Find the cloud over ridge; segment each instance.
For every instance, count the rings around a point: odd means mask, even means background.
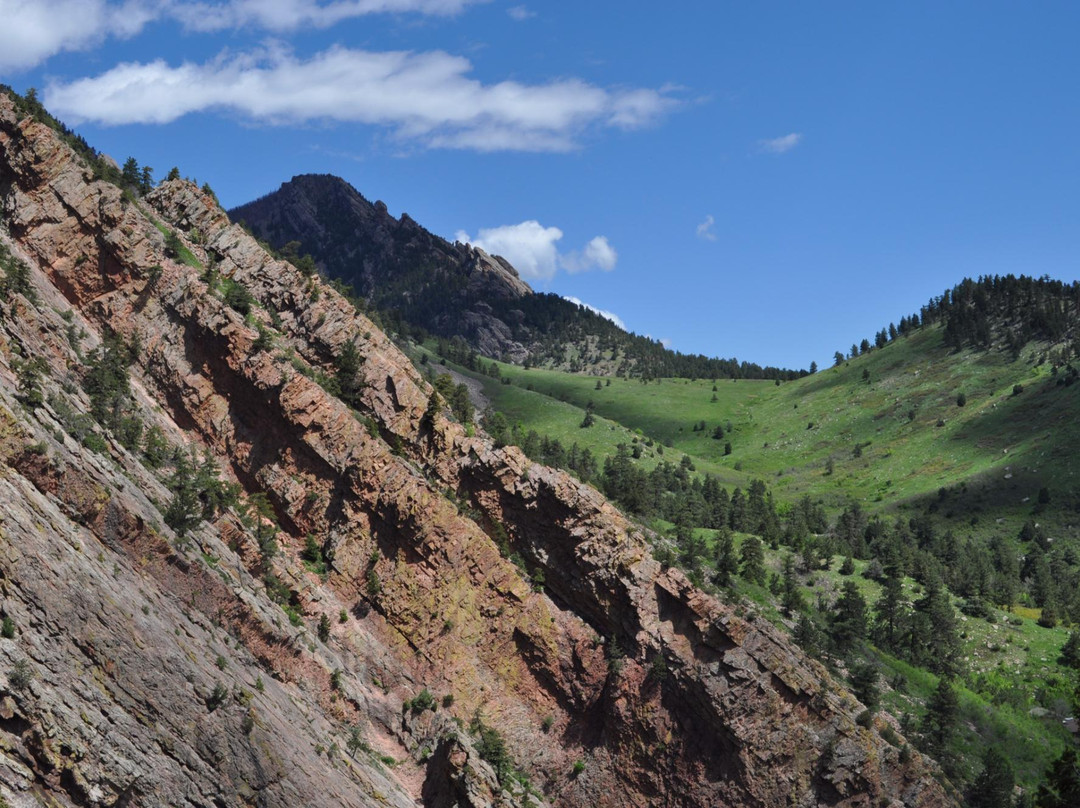
[[[471,244],[489,253],[506,258],[526,281],[548,281],[560,270],[573,273],[595,270],[612,271],[617,263],[617,253],[604,236],[597,236],[590,240],[582,250],[561,253],[556,245],[563,237],[563,231],[557,227],[545,227],[535,220],[528,220],[518,224],[480,229],[475,238],[460,230],[455,236],[458,241]]]
[[[628,331],[624,321],[617,315],[612,312],[598,308],[573,296],[563,296],[564,299],[570,302],[583,307],[588,310],[610,321],[623,330]]]

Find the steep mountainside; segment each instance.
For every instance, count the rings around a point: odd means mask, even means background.
[[[102,180],[56,136],[0,94],[0,235],[9,253],[0,316],[0,579],[5,617],[0,708],[0,795],[14,805],[500,805],[619,806],[952,805],[930,761],[909,749],[882,716],[860,726],[861,704],[766,621],[696,591],[682,573],[654,562],[642,534],[593,489],[453,421],[411,364],[374,325],[327,285],[268,255],[195,185],[168,181],[141,200]],[[198,457],[161,450],[167,445],[198,447]]]
[[[301,175],[293,178],[274,193],[230,211],[231,218],[248,226],[257,236],[280,249],[291,242],[299,242],[297,250],[310,254],[327,276],[342,280],[378,309],[399,309],[407,319],[444,336],[460,335],[487,355],[523,360],[528,353],[514,335],[512,325],[493,314],[492,304],[507,303],[511,306],[533,292],[507,261],[459,243],[452,244],[426,231],[406,214],[395,220],[382,201],[371,203],[345,181],[332,175]],[[510,307],[510,320],[516,310]]]
[[[244,223],[257,237],[288,254],[309,253],[326,276],[344,282],[387,319],[399,319],[414,327],[446,339],[457,337],[483,356],[519,363],[651,377],[666,375],[699,377],[797,378],[801,372],[760,366],[736,360],[683,355],[666,349],[657,341],[627,333],[606,318],[554,294],[534,293],[505,259],[433,235],[405,214],[395,220],[382,202],[370,203],[345,181],[332,175],[303,175],[283,184],[278,191],[229,211],[232,221]]]
[[[953,676],[964,706],[946,759],[951,779],[974,788],[989,754],[1003,756],[1029,796],[1053,777],[1054,760],[1076,743],[1070,731],[1080,664],[1080,534],[1076,447],[1079,442],[1080,284],[1006,275],[965,280],[867,344],[837,356],[834,366],[788,384],[665,379],[654,384],[499,364],[475,373],[450,354],[443,361],[481,387],[495,412],[486,425],[493,438],[520,445],[530,456],[568,468],[669,538],[671,558],[698,581],[756,600],[790,628],[804,648],[826,662],[842,660],[856,688],[860,660],[889,683],[883,707],[910,725],[929,708],[937,673]],[[864,643],[847,649],[839,631],[844,589],[854,581],[865,603]],[[750,533],[765,544],[763,575],[727,554],[745,548]],[[945,594],[933,631],[923,624],[934,589]],[[414,346],[420,365],[434,366],[438,356]]]

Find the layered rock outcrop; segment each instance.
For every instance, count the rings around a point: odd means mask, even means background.
[[[9,737],[0,783],[11,794],[47,793],[71,804],[361,804],[626,806],[951,805],[929,764],[854,722],[862,707],[765,620],[697,592],[680,572],[659,566],[640,532],[593,489],[455,424],[431,399],[431,389],[391,340],[327,285],[268,255],[199,188],[176,179],[137,201],[93,177],[50,129],[19,117],[0,96],[0,211],[12,245],[39,269],[37,305],[20,296],[4,304],[4,485],[19,508],[4,521],[4,605],[24,628],[17,643],[0,646],[11,659],[25,652],[40,674],[25,691],[9,685],[0,727]],[[264,561],[251,531],[230,511],[199,528],[189,549],[178,543],[156,513],[169,494],[135,455],[112,443],[105,457],[56,436],[52,404],[24,417],[14,399],[15,345],[48,358],[56,388],[78,354],[64,339],[65,316],[92,335],[108,330],[139,346],[136,392],[144,418],[175,439],[205,447],[248,494],[266,494],[281,528],[282,555]],[[346,342],[362,356],[360,391],[350,407],[327,391]],[[246,317],[224,303],[220,278],[248,289],[258,303]],[[287,584],[293,622],[267,597],[266,571]],[[323,575],[303,567],[298,556],[310,536],[329,561]],[[165,257],[163,231],[178,233],[195,260],[183,263]],[[53,673],[101,669],[99,686],[79,687]],[[214,683],[231,680],[229,698],[216,699]],[[69,601],[58,611],[48,605],[48,591]],[[404,761],[387,769],[379,755]]]

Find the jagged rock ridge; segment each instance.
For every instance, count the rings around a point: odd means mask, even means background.
[[[277,191],[230,211],[231,217],[277,249],[295,249],[297,253],[310,253],[326,276],[347,283],[367,301],[368,307],[404,324],[447,339],[459,339],[481,356],[603,374],[618,373],[654,377],[664,376],[792,379],[806,372],[761,366],[736,360],[687,355],[667,349],[658,341],[631,333],[598,312],[555,294],[533,292],[506,259],[431,234],[406,214],[395,220],[382,202],[370,203],[343,179],[330,175],[301,175],[283,184]]]
[[[486,356],[505,356],[519,361],[529,354],[518,338],[528,335],[519,329],[516,339],[513,326],[524,317],[519,310],[514,317],[513,301],[532,294],[532,290],[505,259],[457,242],[452,244],[424,229],[405,213],[395,220],[382,201],[370,202],[344,180],[332,175],[300,175],[285,183],[275,192],[229,211],[232,220],[246,224],[260,238],[279,248],[296,240],[302,252],[309,253],[327,275],[347,283],[379,309],[402,309],[407,319],[443,336],[461,335]],[[511,318],[497,316],[492,307],[510,303]]]
[[[166,182],[142,202],[127,202],[116,187],[95,181],[50,129],[19,117],[0,96],[0,211],[12,245],[36,268],[37,304],[18,294],[3,303],[0,396],[4,494],[14,503],[1,526],[4,611],[21,627],[17,640],[0,642],[9,664],[24,657],[37,676],[24,690],[9,679],[1,710],[0,794],[12,801],[40,793],[63,804],[469,805],[542,803],[482,762],[472,737],[457,727],[476,715],[501,732],[515,762],[554,806],[952,804],[923,757],[902,752],[853,720],[862,707],[768,623],[718,603],[652,559],[643,536],[594,490],[428,410],[430,388],[382,333],[326,285],[267,255],[199,189],[183,181]],[[140,344],[135,391],[140,413],[176,440],[204,445],[248,494],[266,493],[284,530],[272,569],[285,583],[301,626],[292,626],[260,581],[265,569],[250,531],[230,511],[201,526],[186,550],[161,523],[157,509],[168,497],[157,477],[115,441],[97,454],[64,434],[52,403],[26,415],[15,400],[15,346],[47,359],[53,377],[45,385],[85,411],[67,319],[94,338],[107,329]],[[164,236],[150,218],[180,234],[203,265],[247,288],[259,303],[246,320],[212,292],[213,275],[164,257]],[[362,389],[355,413],[317,383],[349,340],[363,356]],[[306,570],[297,557],[310,535],[330,560],[325,578]],[[437,711],[400,709],[422,689],[446,698]],[[353,726],[361,727],[370,751],[343,752]],[[502,556],[500,542],[526,558],[532,581]],[[231,682],[229,697],[211,709],[217,681]],[[322,615],[333,618],[326,642],[313,638]],[[378,753],[404,761],[388,770]],[[97,684],[76,686],[84,672]]]

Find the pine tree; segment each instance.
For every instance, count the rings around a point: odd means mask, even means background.
[[[1015,778],[1013,768],[1007,759],[993,747],[988,747],[983,756],[983,769],[974,782],[968,794],[967,805],[971,808],[1011,808],[1013,801],[1013,792],[1015,785]]]
[[[128,368],[132,360],[132,353],[121,338],[113,332],[107,332],[100,347],[93,352],[88,359],[88,370],[83,381],[83,387],[91,400],[91,413],[98,422],[112,429],[117,428],[130,394],[130,383]]]
[[[167,256],[174,259],[179,258],[185,246],[175,232],[169,231],[165,237],[164,249]]]
[[[261,491],[249,496],[249,507],[247,517],[247,523],[255,530],[255,537],[264,561],[273,558],[278,552],[276,537],[278,530],[275,511],[267,495]]]
[[[799,590],[795,559],[793,554],[789,553],[784,556],[782,572],[782,607],[789,616],[802,611],[805,606],[802,595]]]
[[[838,651],[842,654],[846,654],[853,650],[857,644],[865,638],[867,629],[866,604],[855,582],[847,579],[844,584],[841,596],[836,602],[830,622],[830,635]]]
[[[808,613],[804,611],[800,613],[793,635],[795,641],[807,654],[814,655],[819,653],[822,636],[820,631]]]
[[[732,494],[729,509],[729,515],[730,527],[734,530],[740,532],[748,530],[746,499],[740,488],[736,488]]]
[[[950,680],[944,676],[940,678],[937,688],[926,703],[926,712],[921,727],[922,744],[924,751],[937,760],[949,771],[953,758],[951,750],[951,743],[955,735],[959,722],[959,700]]]
[[[469,394],[468,386],[462,383],[455,386],[449,398],[449,403],[452,411],[460,423],[467,424],[471,422],[473,418],[473,406]]]
[[[891,575],[884,580],[882,593],[874,607],[875,617],[873,627],[873,636],[880,646],[894,653],[904,645],[904,631],[908,615],[908,604],[903,596],[902,583],[899,577]]]
[[[340,399],[351,406],[356,406],[360,400],[360,394],[363,389],[363,382],[358,379],[358,374],[364,362],[364,357],[360,355],[353,340],[349,340],[344,343],[335,361],[336,367],[336,377],[341,391]]]
[[[129,157],[125,162],[122,168],[121,176],[123,187],[137,189],[140,184],[141,175],[137,161],[134,157]]]
[[[149,166],[145,165],[141,168],[138,186],[141,194],[146,195],[154,188],[153,173],[153,169]]]
[[[173,497],[164,514],[164,520],[176,533],[181,539],[202,520],[203,507],[198,495],[198,490],[195,478],[196,471],[192,458],[187,452],[177,450],[172,474],[166,483],[168,488],[173,491]]]
[[[926,581],[924,597],[915,603],[910,644],[917,654],[911,659],[918,664],[923,664],[933,672],[943,675],[952,675],[959,672],[960,644],[955,614],[948,595],[935,575],[930,575]]]
[[[751,582],[760,585],[765,585],[766,573],[764,565],[764,551],[762,543],[757,537],[749,536],[742,543],[740,550],[741,569],[742,577]]]
[[[729,528],[725,526],[719,530],[714,545],[714,559],[715,571],[713,579],[717,586],[726,587],[730,586],[732,576],[738,572],[738,562],[732,534]]]
[[[204,455],[203,459],[196,469],[194,482],[202,508],[201,517],[206,520],[212,519],[215,515],[235,505],[239,494],[239,486],[221,480],[221,469],[208,449]]]
[[[877,708],[880,695],[880,689],[878,685],[879,673],[876,665],[869,661],[859,661],[851,666],[850,678],[852,691],[859,700],[872,712]]]
[[[1059,661],[1061,664],[1075,669],[1080,669],[1080,632],[1074,630],[1071,632],[1062,649]]]
[[[0,298],[9,299],[9,295],[20,294],[28,301],[35,305],[37,301],[37,296],[32,284],[29,265],[11,254],[4,245],[0,242],[0,267],[4,269],[4,274],[0,281]]]
[[[19,398],[23,405],[32,410],[44,406],[45,400],[41,386],[42,377],[47,373],[48,367],[43,358],[38,355],[33,358],[13,363],[17,375]]]
[[[1044,782],[1039,788],[1035,801],[1036,808],[1074,808],[1080,804],[1080,762],[1076,748],[1066,748],[1060,757],[1051,765]]]

